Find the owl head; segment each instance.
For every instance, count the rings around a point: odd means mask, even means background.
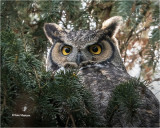
[[[85,30],[73,31],[66,30],[62,28],[58,25],[54,23],[45,23],[44,26],[44,31],[46,36],[49,40],[52,45],[52,46],[49,53],[47,61],[47,70],[51,70],[54,71],[62,67],[76,67],[74,68],[84,67],[88,65],[95,65],[97,64],[106,65],[109,63],[118,64],[119,66],[122,62],[121,58],[117,49],[115,36],[122,22],[122,18],[118,16],[115,16],[103,22],[102,27],[101,29],[93,30]]]

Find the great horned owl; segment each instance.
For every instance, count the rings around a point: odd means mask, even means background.
[[[122,17],[116,16],[107,20],[102,24],[102,28],[97,30],[89,30],[69,31],[62,28],[54,23],[46,23],[44,26],[44,31],[47,37],[52,44],[48,57],[47,64],[47,70],[55,72],[62,67],[74,67],[79,69],[79,73],[82,77],[82,81],[86,88],[88,88],[93,94],[96,105],[101,114],[104,121],[105,121],[105,112],[110,98],[113,90],[121,83],[131,79],[124,66],[118,50],[117,43],[115,36],[122,22]],[[145,94],[143,100],[144,100],[143,105],[148,105],[153,114],[148,116],[146,110],[142,110],[143,114],[141,115],[146,115],[147,120],[144,125],[145,126],[152,126],[157,121],[158,109],[157,100],[152,93],[148,89],[148,93]],[[124,124],[126,123],[120,124],[116,123],[112,126],[143,126],[143,122],[145,120],[130,124]],[[149,97],[153,97],[152,100],[153,100],[152,104],[147,104]],[[124,119],[119,119],[121,123]]]

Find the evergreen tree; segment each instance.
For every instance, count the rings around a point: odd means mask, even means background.
[[[91,29],[100,28],[103,21],[114,15],[119,15],[123,17],[125,29],[118,34],[120,49],[122,56],[127,63],[130,58],[133,62],[127,65],[127,69],[133,68],[135,60],[140,56],[142,59],[141,63],[142,67],[142,71],[141,76],[147,80],[151,80],[159,60],[159,54],[155,54],[155,50],[159,51],[159,12],[158,1],[153,1],[149,0],[145,1],[141,0],[129,1],[118,1],[114,0],[110,1],[67,1],[63,0],[59,1],[54,0],[50,0],[46,2],[37,0],[31,1],[8,1],[2,0],[1,5],[1,87],[1,126],[5,127],[10,126],[80,126],[104,126],[103,122],[99,119],[99,114],[96,110],[91,93],[82,86],[80,76],[77,75],[75,70],[70,70],[62,71],[54,75],[51,73],[45,71],[45,64],[47,53],[47,49],[50,45],[44,35],[43,28],[44,23],[55,22],[53,23],[61,24],[64,28],[77,30],[82,29]],[[133,96],[132,102],[134,106],[131,111],[134,112],[138,106],[139,101],[135,94],[137,94],[133,86],[123,89],[122,85],[118,88],[116,88],[113,98],[110,103],[110,107],[117,105],[121,111],[122,106],[130,112],[130,109],[125,102],[124,97],[120,97],[122,92],[126,91],[126,96],[128,96],[127,89],[131,90],[133,93],[132,98]],[[23,109],[20,107],[25,107],[25,103],[29,110],[25,110],[34,118],[31,118],[32,123],[30,125],[25,118],[21,119],[14,116],[11,114],[16,114],[17,109]],[[137,40],[144,42],[141,51],[131,56],[131,57],[126,54],[128,49],[129,51]],[[144,36],[150,27],[154,28],[150,37]],[[111,111],[107,111],[108,116],[112,115]],[[146,74],[151,71],[153,72],[148,77]],[[109,125],[112,117],[107,117],[109,120],[108,126]],[[135,113],[129,113],[129,117]]]

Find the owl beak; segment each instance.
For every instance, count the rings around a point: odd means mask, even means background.
[[[82,61],[82,57],[81,52],[78,52],[76,62],[78,66],[79,66],[79,65]]]

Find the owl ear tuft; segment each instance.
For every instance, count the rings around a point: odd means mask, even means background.
[[[46,36],[49,40],[51,44],[52,43],[53,45],[54,41],[55,40],[62,40],[60,39],[64,36],[65,32],[60,26],[54,23],[45,23],[43,28]]]
[[[102,30],[105,30],[106,31],[108,36],[110,37],[114,37],[117,33],[121,24],[123,23],[123,20],[121,16],[115,16],[103,22],[102,26]]]

